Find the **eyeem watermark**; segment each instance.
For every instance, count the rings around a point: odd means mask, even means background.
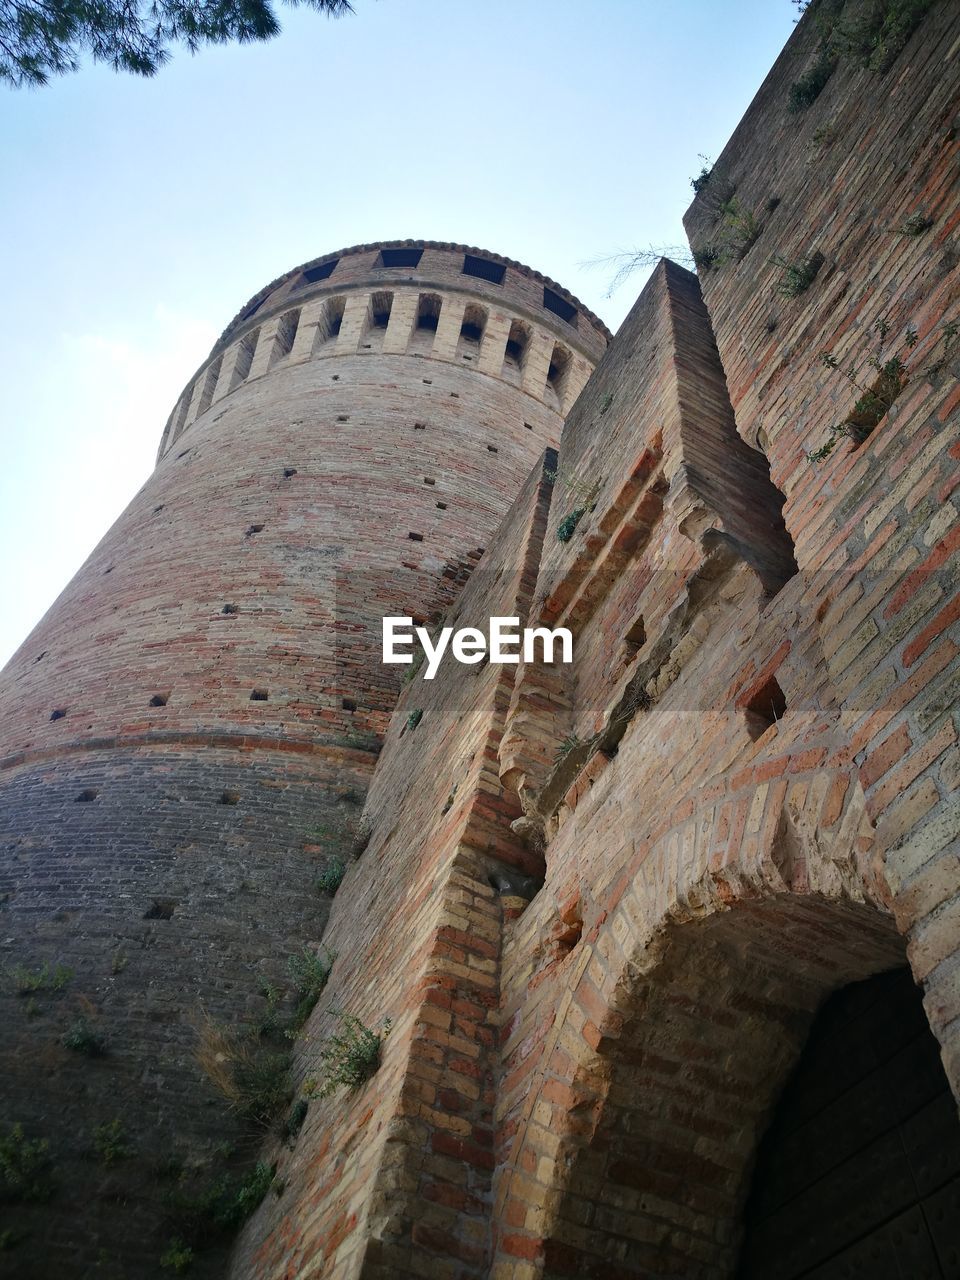
[[[522,658],[525,663],[538,662],[538,645],[543,663],[572,663],[573,636],[568,628],[560,627],[553,629],[538,627],[520,629],[519,617],[490,617],[488,636],[479,628],[467,627],[455,631],[452,627],[442,627],[435,641],[426,627],[414,626],[412,617],[390,616],[383,619],[383,663],[388,664],[410,664],[414,661],[412,649],[415,639],[419,641],[426,657],[424,680],[433,679],[448,649],[458,662],[468,665],[480,663],[488,653],[491,662],[501,664],[517,664]],[[559,645],[559,660],[554,656]]]

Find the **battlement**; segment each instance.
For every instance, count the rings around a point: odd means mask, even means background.
[[[570,409],[610,337],[606,326],[558,284],[513,261],[481,251],[423,241],[396,241],[350,248],[294,269],[255,296],[231,323],[182,394],[168,420],[157,457],[161,457],[194,421],[241,386],[277,369],[319,358],[358,355],[405,355],[470,365],[475,371],[506,382],[563,415]]]

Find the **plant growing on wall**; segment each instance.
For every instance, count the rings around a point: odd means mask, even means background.
[[[386,1021],[379,1032],[369,1028],[353,1015],[341,1014],[340,1031],[329,1037],[321,1053],[321,1069],[319,1077],[310,1083],[309,1092],[324,1099],[342,1086],[355,1090],[361,1087],[379,1068],[382,1041],[389,1034],[390,1022]]]
[[[334,857],[327,864],[316,880],[316,888],[322,894],[332,897],[336,894],[344,877],[346,869],[345,863],[338,858]]]
[[[857,4],[849,4],[842,0],[828,0],[818,11],[815,17],[819,38],[812,65],[789,87],[787,105],[791,113],[803,112],[817,100],[841,58],[848,58],[867,70],[883,73],[891,66],[935,0],[870,0]],[[801,0],[798,7],[802,13],[808,6]]]
[[[890,331],[889,322],[881,316],[872,325],[873,347],[859,366],[855,361],[845,366],[830,352],[823,352],[820,358],[826,367],[840,374],[859,394],[851,410],[842,421],[831,428],[825,441],[819,448],[806,454],[809,461],[820,462],[827,458],[843,439],[850,439],[857,447],[868,438],[892,407],[912,376],[935,376],[949,357],[960,333],[960,325],[950,322],[944,324],[933,351],[938,356],[912,374],[908,368],[905,357],[919,342],[918,330],[908,327],[904,334],[902,351],[892,355],[884,355],[884,346]]]
[[[781,273],[776,286],[777,293],[786,298],[796,298],[809,289],[823,264],[823,259],[818,253],[809,257],[790,261],[777,254],[770,259],[771,265],[778,267]]]
[[[564,543],[569,542],[583,516],[595,508],[597,495],[600,491],[602,480],[586,480],[566,467],[558,466],[556,470],[545,472],[547,478],[567,491],[577,502],[577,506],[559,522],[557,530],[557,539]]]
[[[44,1139],[27,1139],[21,1124],[14,1124],[9,1130],[0,1128],[0,1202],[40,1202],[48,1200],[57,1188],[52,1176],[52,1161],[49,1151],[49,1143]]]

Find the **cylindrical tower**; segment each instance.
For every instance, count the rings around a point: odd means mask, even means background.
[[[21,1206],[19,1222],[34,1233],[15,1256],[16,1275],[80,1275],[99,1262],[105,1275],[156,1276],[164,1227],[159,1169],[214,1167],[217,1150],[242,1131],[217,1103],[195,1060],[198,1024],[255,1019],[292,953],[320,942],[327,909],[313,882],[357,812],[396,691],[396,671],[380,665],[380,619],[400,611],[425,620],[456,594],[544,446],[557,444],[562,418],[608,342],[605,327],[561,287],[511,260],[462,246],[406,241],[354,247],[299,267],[261,291],[229,326],[170,414],[152,476],[0,676],[0,895],[5,986],[2,998],[6,1123],[21,1122],[26,1140],[48,1140],[54,1200]],[[105,1159],[112,1132],[124,1154]]]

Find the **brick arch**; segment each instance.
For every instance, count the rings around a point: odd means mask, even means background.
[[[867,868],[856,802],[851,807],[846,860],[785,811],[762,856],[752,865],[710,872],[688,881],[675,875],[667,908],[653,924],[633,893],[569,957],[567,1001],[558,1011],[520,1115],[510,1123],[516,1134],[494,1190],[500,1231],[492,1276],[680,1277],[684,1280],[718,1280],[733,1274],[740,1237],[740,1220],[759,1138],[822,1000],[836,988],[905,963],[905,943],[855,863]]]

